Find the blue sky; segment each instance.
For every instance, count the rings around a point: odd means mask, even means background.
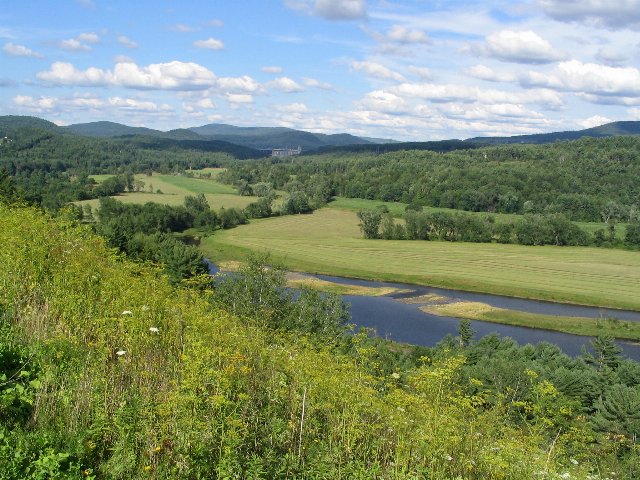
[[[165,130],[214,123],[226,123],[244,126],[283,126],[324,133],[346,132],[358,135],[409,140],[430,140],[488,135],[512,135],[584,128],[616,120],[640,120],[640,0],[425,1],[421,0],[238,0],[179,1],[33,0],[26,2],[3,0],[0,19],[0,113],[38,116],[62,124],[107,120]]]

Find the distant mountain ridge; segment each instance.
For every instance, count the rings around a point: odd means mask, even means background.
[[[481,144],[499,144],[522,143],[531,143],[535,144],[546,143],[552,143],[556,141],[576,140],[587,136],[591,137],[630,136],[635,136],[640,135],[640,121],[618,121],[591,128],[575,131],[565,131],[540,134],[522,135],[507,137],[477,137],[466,139],[465,142]]]
[[[242,127],[217,123],[194,127],[163,131],[142,127],[133,127],[113,122],[103,121],[78,124],[61,127],[44,119],[28,116],[0,116],[0,136],[4,136],[8,132],[22,128],[45,130],[57,134],[121,139],[125,141],[152,144],[166,148],[172,145],[178,148],[193,148],[212,151],[218,148],[228,150],[231,144],[247,149],[240,154],[245,158],[252,151],[261,156],[259,151],[277,148],[295,148],[301,145],[303,153],[354,152],[367,152],[382,153],[392,151],[411,149],[445,151],[501,144],[525,143],[538,144],[574,140],[587,136],[594,137],[604,137],[624,135],[636,136],[640,134],[640,121],[618,121],[587,129],[505,137],[476,137],[463,140],[454,140],[415,142],[400,142],[385,139],[360,137],[349,134],[325,134],[315,133],[283,127]],[[209,146],[207,142],[215,142]]]

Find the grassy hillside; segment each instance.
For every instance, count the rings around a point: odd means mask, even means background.
[[[145,183],[143,191],[135,192],[128,192],[112,197],[125,203],[141,203],[152,202],[175,206],[183,204],[185,197],[203,193],[212,208],[216,210],[223,208],[243,208],[252,202],[256,201],[258,197],[248,196],[240,196],[233,187],[218,182],[213,179],[201,178],[194,178],[182,176],[153,174],[153,176],[143,175],[136,175],[135,179]],[[81,205],[88,204],[95,208],[99,203],[98,199],[75,202]],[[92,177],[99,183],[112,175],[93,175]],[[217,169],[209,169],[209,173],[212,173],[214,177],[221,170]],[[163,193],[156,193],[159,189]]]
[[[356,356],[339,354],[303,336],[265,330],[258,320],[235,318],[216,305],[214,292],[172,287],[156,270],[118,258],[98,239],[64,221],[53,221],[34,210],[0,206],[0,305],[1,309],[0,372],[7,380],[0,384],[0,478],[94,478],[117,479],[162,478],[319,478],[371,479],[458,478],[481,479],[532,478],[539,472],[552,479],[562,472],[577,479],[599,469],[605,452],[590,445],[590,433],[577,423],[566,435],[551,410],[558,391],[530,377],[539,396],[520,427],[505,422],[508,405],[485,401],[482,395],[464,394],[454,380],[465,358],[454,355],[430,361],[398,378],[377,375],[370,351],[355,340]],[[570,408],[563,413],[565,422],[576,415]]]
[[[355,213],[326,208],[309,215],[301,215],[254,221],[248,225],[215,234],[204,241],[202,247],[208,256],[218,259],[239,259],[249,251],[269,251],[291,269],[364,278],[397,281],[524,297],[640,310],[640,257],[637,252],[579,247],[531,247],[512,245],[411,241],[367,240],[362,238]]]

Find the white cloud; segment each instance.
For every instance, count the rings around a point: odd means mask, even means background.
[[[197,30],[199,30],[195,27],[190,25],[180,23],[169,26],[169,30],[175,31],[181,33],[186,33],[193,32]]]
[[[528,72],[521,78],[521,82],[526,85],[543,86],[555,89],[601,96],[640,97],[640,69],[632,67],[613,67],[591,63],[584,63],[576,60],[559,63],[551,74],[546,74],[532,71]]]
[[[92,44],[97,44],[101,42],[100,38],[96,33],[92,32],[87,32],[89,33],[83,33],[79,34],[76,38],[78,41],[87,43]]]
[[[252,95],[248,94],[231,94],[229,93],[224,96],[230,104],[248,104],[253,103],[254,100]]]
[[[398,73],[393,71],[381,64],[369,61],[354,61],[349,65],[353,70],[365,73],[368,76],[380,79],[389,80],[394,80],[399,82],[404,81],[404,77]]]
[[[220,40],[211,37],[205,40],[199,40],[194,42],[194,46],[201,48],[215,50],[220,50],[224,48],[224,43]]]
[[[246,75],[239,77],[222,77],[217,79],[216,86],[222,90],[227,92],[240,93],[258,93],[262,90],[262,86],[255,80],[251,77]]]
[[[387,32],[387,38],[392,41],[405,44],[416,43],[429,43],[430,41],[427,35],[422,30],[409,28],[399,25],[395,25]]]
[[[554,49],[550,43],[531,30],[523,31],[502,30],[494,33],[486,37],[486,42],[481,51],[487,55],[503,61],[519,63],[534,64],[541,64],[554,62],[562,59],[564,55]]]
[[[286,93],[294,93],[303,91],[304,89],[302,86],[290,78],[288,77],[280,77],[268,83],[268,86]]]
[[[609,118],[598,115],[597,115],[578,121],[577,124],[583,128],[586,129],[599,126],[604,124],[613,122],[613,120]]]
[[[380,90],[376,90],[367,94],[364,98],[356,104],[363,110],[370,110],[387,113],[393,113],[397,114],[407,112],[408,110],[408,102],[400,96],[390,92]]]
[[[331,84],[326,82],[322,82],[314,78],[308,77],[304,77],[303,80],[304,84],[309,87],[322,89],[323,90],[332,90],[335,88]]]
[[[203,98],[195,102],[187,102],[183,103],[183,109],[188,113],[192,113],[197,112],[203,110],[207,110],[216,109],[217,107],[213,100],[207,97],[208,98]]]
[[[557,20],[568,22],[582,22],[591,25],[614,29],[625,28],[636,29],[640,28],[640,0],[539,0],[538,2],[549,16]]]
[[[276,66],[263,66],[261,70],[266,73],[278,74],[282,72],[283,71],[282,67]]]
[[[123,46],[126,48],[130,49],[134,49],[138,47],[138,44],[127,37],[123,35],[121,35],[117,37],[118,42]]]
[[[45,56],[38,52],[32,50],[25,46],[12,43],[13,42],[8,42],[3,46],[3,50],[5,54],[16,57],[24,57],[41,58]]]
[[[479,79],[494,82],[512,82],[516,81],[516,76],[509,73],[497,72],[489,67],[482,65],[477,65],[466,68],[464,71],[469,76]]]
[[[628,110],[628,114],[630,115],[633,120],[640,120],[640,108],[629,108]]]
[[[366,17],[366,4],[365,0],[285,0],[285,5],[290,8],[296,10],[309,14],[313,14],[329,20],[354,20]]]
[[[78,86],[119,86],[137,89],[188,90],[206,89],[215,85],[216,77],[214,73],[199,64],[173,61],[168,63],[152,64],[145,67],[141,67],[132,62],[122,63],[117,63],[112,71],[92,67],[85,70],[78,70],[71,63],[55,62],[48,71],[39,72],[36,77],[45,82],[57,85]]]
[[[117,97],[117,96],[104,99],[94,95],[67,97],[53,97],[45,96],[35,97],[23,95],[18,95],[13,98],[13,104],[33,113],[52,113],[73,110],[84,111],[88,109],[97,111],[114,112],[118,111],[154,114],[171,112],[173,109],[169,104],[159,104],[152,101],[141,99]]]
[[[88,45],[81,42],[75,38],[64,40],[59,43],[59,47],[64,50],[73,51],[91,51],[91,47]]]
[[[276,107],[280,112],[288,113],[299,114],[308,112],[309,110],[304,103],[293,103],[289,104],[283,105]]]
[[[430,69],[425,67],[418,67],[412,65],[408,67],[409,72],[415,75],[421,79],[424,80],[430,80],[432,77],[432,73]]]
[[[611,66],[618,66],[630,60],[626,53],[610,46],[606,46],[599,49],[595,56],[596,59],[605,64]]]

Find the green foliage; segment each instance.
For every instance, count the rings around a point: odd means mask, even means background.
[[[283,202],[281,208],[282,213],[287,214],[299,214],[310,213],[312,210],[308,197],[304,192],[300,191],[295,191],[290,194]]]
[[[357,214],[360,221],[359,226],[365,238],[372,239],[380,238],[379,230],[383,215],[380,210],[375,209],[373,210],[360,210]]]
[[[435,151],[410,150],[410,145],[400,145],[401,151],[382,153],[337,153],[280,160],[271,159],[252,162],[234,163],[224,177],[231,184],[241,179],[253,183],[278,179],[276,189],[294,181],[298,190],[309,189],[310,184],[323,180],[333,195],[352,198],[371,199],[480,212],[515,213],[561,213],[571,220],[600,221],[606,218],[622,220],[638,200],[638,186],[634,179],[640,177],[640,139],[632,137],[590,138],[544,145],[505,145],[450,151],[443,154],[444,149]]]
[[[332,330],[345,313],[337,299],[310,292],[290,300],[282,286],[281,271],[253,262],[247,275],[231,275],[230,295],[222,299],[223,282],[208,291],[208,278],[192,280],[200,289],[171,286],[156,269],[128,261],[113,253],[101,239],[63,219],[52,220],[32,209],[0,207],[0,304],[11,329],[2,333],[9,366],[32,357],[29,381],[40,381],[29,394],[34,403],[27,420],[11,425],[6,415],[0,416],[0,478],[94,478],[115,479],[172,478],[458,478],[481,479],[534,478],[539,471],[551,479],[567,473],[574,479],[605,471],[618,478],[635,478],[633,446],[591,430],[589,421],[582,420],[592,406],[573,397],[583,391],[566,382],[567,394],[553,384],[556,370],[595,372],[602,398],[614,398],[612,386],[638,377],[639,372],[625,362],[600,372],[578,359],[570,359],[550,345],[518,347],[505,339],[486,338],[461,349],[428,351],[368,340],[366,332],[334,341]],[[230,313],[233,298],[240,317]],[[612,405],[607,412],[626,411]]]

